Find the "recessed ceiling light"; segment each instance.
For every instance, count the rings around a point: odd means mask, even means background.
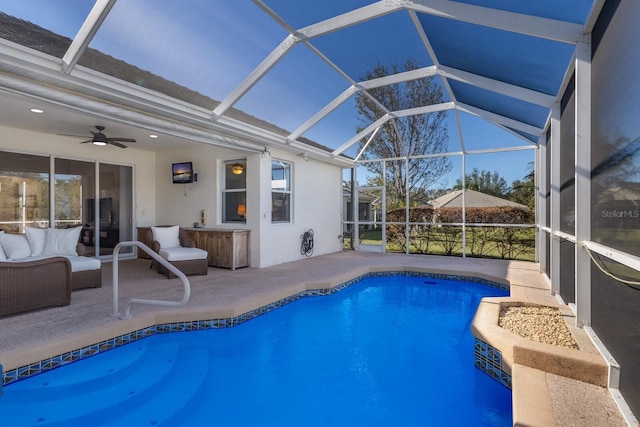
[[[153,139],[158,138],[158,135],[152,134],[151,134],[148,136],[151,138],[155,138]]]
[[[29,110],[33,113],[40,114],[44,113],[44,110],[36,108],[32,108]]]

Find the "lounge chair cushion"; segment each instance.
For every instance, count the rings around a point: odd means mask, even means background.
[[[171,226],[169,227],[151,227],[153,235],[153,240],[157,241],[162,249],[180,247],[179,230],[179,226]]]
[[[207,251],[198,248],[176,247],[170,248],[164,248],[159,251],[160,256],[168,261],[180,261],[200,259],[206,259],[208,255]]]

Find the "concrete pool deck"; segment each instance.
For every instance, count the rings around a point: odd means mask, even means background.
[[[234,271],[210,267],[208,276],[190,276],[191,298],[184,308],[172,308],[135,304],[131,308],[132,319],[112,318],[112,263],[104,263],[103,288],[82,290],[73,292],[71,306],[48,309],[0,319],[0,362],[6,371],[156,324],[234,317],[305,290],[332,287],[369,272],[412,270],[475,277],[511,284],[511,297],[520,302],[558,306],[536,264],[525,262],[430,256],[413,256],[359,252],[342,252],[321,256],[316,256],[268,268],[242,268]],[[537,347],[508,331],[489,331],[486,340],[504,342],[495,346],[507,345],[505,358],[513,378],[514,424],[531,426],[570,425],[627,426],[607,388],[600,386],[604,361],[579,330],[572,330],[583,349],[579,356],[594,363],[594,369],[586,368],[586,376],[578,379],[568,377],[545,367],[561,364],[567,352],[558,348]],[[119,262],[120,312],[124,310],[125,302],[131,298],[145,298],[178,301],[182,298],[182,284],[177,278],[169,280],[149,268],[150,260],[135,259]],[[529,354],[514,356],[522,347],[534,349],[534,353],[544,358],[544,363],[532,362]],[[560,307],[566,313],[570,313],[567,307]],[[490,334],[498,332],[498,339]]]

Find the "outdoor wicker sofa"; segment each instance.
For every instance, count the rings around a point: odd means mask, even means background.
[[[96,288],[102,286],[102,263],[98,259],[84,256],[85,248],[82,243],[77,243],[79,236],[79,229],[41,229],[26,227],[26,234],[0,232],[0,316],[48,307],[70,305],[70,291],[91,287]]]
[[[22,262],[0,261],[0,316],[5,316],[43,308],[58,306],[66,306],[70,304],[72,282],[71,263],[66,257],[57,256]]]

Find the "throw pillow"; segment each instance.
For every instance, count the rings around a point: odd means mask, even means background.
[[[179,232],[179,226],[172,226],[170,227],[151,227],[153,239],[159,243],[161,248],[165,248],[180,247]]]
[[[26,236],[31,248],[31,256],[38,256],[42,254],[44,248],[47,231],[47,229],[43,228],[25,227]]]
[[[42,254],[45,255],[66,255],[77,256],[77,244],[78,244],[82,227],[75,227],[77,228],[63,229],[48,229]]]
[[[7,258],[1,243],[2,238],[4,234],[4,230],[0,230],[0,261],[4,261],[8,259]]]
[[[31,256],[31,248],[25,234],[4,234],[0,236],[1,240],[1,244],[8,259],[14,259],[27,257]]]

